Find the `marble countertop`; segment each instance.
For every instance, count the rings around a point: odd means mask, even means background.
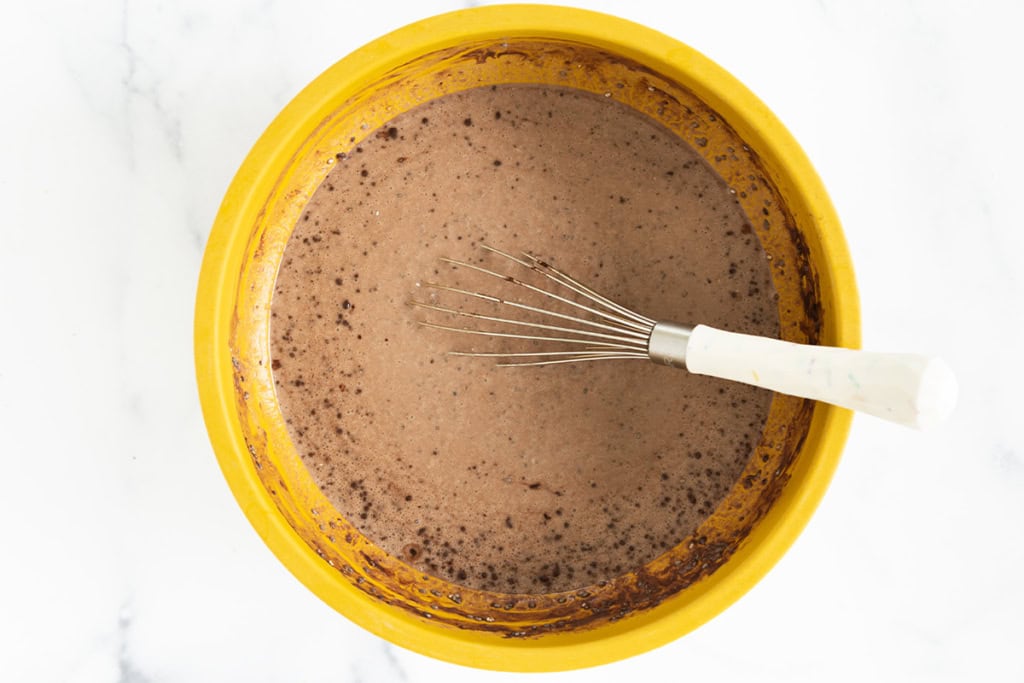
[[[403,651],[353,626],[305,589],[277,562],[245,520],[219,472],[200,415],[192,362],[192,310],[201,255],[220,199],[241,160],[268,122],[303,85],[354,48],[409,21],[470,4],[430,0],[386,3],[197,1],[157,2],[21,3],[6,8],[0,27],[1,262],[0,407],[5,487],[0,500],[0,680],[153,683],[212,681],[511,681],[518,675],[476,672]],[[799,140],[824,179],[843,221],[859,278],[866,348],[932,352],[946,357],[961,379],[961,403],[949,424],[926,434],[858,417],[833,484],[805,533],[772,572],[738,603],[696,632],[646,655],[593,670],[544,676],[562,681],[642,680],[670,670],[686,681],[1007,681],[1024,679],[1024,661],[1017,650],[1024,632],[1024,447],[1021,344],[1024,333],[1024,235],[1019,212],[1024,113],[1019,82],[1021,7],[1018,3],[833,2],[829,1],[668,3],[606,1],[577,3],[653,26],[697,48],[729,70],[764,100]]]

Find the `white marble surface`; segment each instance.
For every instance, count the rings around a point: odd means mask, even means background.
[[[4,483],[0,504],[0,680],[147,683],[213,681],[509,681],[520,677],[464,670],[392,647],[346,622],[294,580],[259,541],[229,494],[204,433],[193,376],[191,315],[202,249],[221,197],[248,148],[279,109],[309,80],[358,45],[412,20],[463,5],[455,2],[140,2],[8,3],[0,23],[0,303],[0,414]],[[668,670],[685,681],[1024,681],[1024,662],[1017,649],[1024,634],[1024,444],[1021,360],[1024,232],[1019,209],[1024,151],[1019,3],[840,2],[683,2],[669,12],[667,2],[579,3],[649,24],[698,48],[742,79],[790,127],[820,171],[844,222],[860,280],[866,346],[944,354],[960,375],[962,403],[949,425],[924,435],[867,418],[858,418],[834,483],[807,531],[773,572],[740,602],[697,632],[645,656],[594,670],[542,677],[567,681],[639,680]]]

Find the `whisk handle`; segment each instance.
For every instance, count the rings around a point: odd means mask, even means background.
[[[693,329],[686,347],[686,367],[689,372],[741,382],[787,394],[813,399],[870,414],[921,430],[940,423],[950,415],[956,402],[957,384],[951,370],[941,359],[919,355],[869,352],[841,348],[805,345],[725,331],[699,324]]]

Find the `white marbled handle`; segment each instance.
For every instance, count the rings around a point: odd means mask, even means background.
[[[686,350],[686,366],[689,372],[741,382],[787,394],[818,400],[880,417],[898,423],[922,429],[938,424],[949,416],[956,402],[957,384],[953,373],[941,359],[912,354],[879,353],[831,347],[804,345],[767,338],[724,331],[699,324],[692,331]]]

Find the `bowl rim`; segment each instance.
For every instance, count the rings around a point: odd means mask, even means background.
[[[449,662],[486,669],[514,671],[556,671],[597,665],[630,657],[670,642],[716,616],[757,583],[791,546],[821,500],[835,470],[852,421],[851,411],[818,404],[807,440],[818,444],[816,457],[794,476],[777,504],[734,557],[713,575],[714,584],[681,607],[674,600],[615,624],[590,631],[519,640],[437,626],[376,602],[343,580],[284,521],[253,468],[232,397],[233,381],[228,335],[248,229],[293,150],[301,131],[321,120],[341,89],[354,92],[384,73],[419,56],[465,42],[530,37],[580,42],[627,56],[687,85],[713,109],[728,118],[762,156],[777,160],[810,213],[821,237],[816,255],[823,301],[832,303],[825,336],[828,344],[853,348],[860,346],[859,304],[851,261],[838,218],[821,182],[801,148],[768,108],[733,76],[695,50],[653,29],[616,17],[588,10],[542,5],[500,5],[459,10],[418,21],[376,39],[334,64],[302,90],[277,116],[250,151],[228,188],[214,223],[201,266],[194,319],[194,348],[199,394],[208,434],[225,479],[252,526],[279,560],[315,594],[359,626],[395,644]]]

